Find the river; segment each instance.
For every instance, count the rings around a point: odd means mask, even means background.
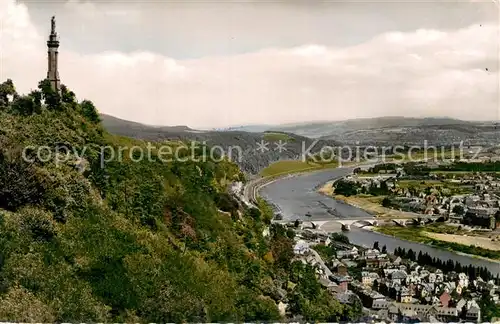
[[[317,192],[317,188],[327,182],[347,175],[352,172],[352,168],[336,168],[338,169],[323,170],[294,176],[277,180],[260,189],[260,195],[269,202],[279,207],[285,220],[294,220],[299,219],[317,221],[332,221],[345,219],[368,218],[373,216],[360,209],[325,196]],[[463,255],[422,244],[406,241],[374,232],[353,227],[351,231],[346,233],[352,243],[368,247],[372,246],[374,241],[378,241],[380,246],[386,245],[388,251],[392,252],[397,247],[411,249],[417,253],[421,251],[444,261],[450,259],[465,265],[471,265],[485,267],[495,275],[500,274],[500,263]],[[311,218],[305,215],[310,212]]]
[[[317,190],[319,186],[330,180],[341,178],[351,173],[354,168],[335,168],[337,169],[322,170],[280,179],[269,184],[262,188],[259,192],[261,196],[269,202],[280,207],[284,220],[328,220],[346,218],[369,218],[373,216],[368,213],[344,203],[319,194]],[[329,211],[335,209],[339,214],[335,217]],[[306,213],[311,213],[312,217],[306,216]]]

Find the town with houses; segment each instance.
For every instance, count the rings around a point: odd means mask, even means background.
[[[495,304],[500,301],[500,288],[493,279],[487,281],[478,276],[472,281],[466,273],[446,272],[436,268],[423,266],[416,262],[386,252],[385,247],[368,249],[333,240],[326,234],[307,227],[303,222],[297,230],[294,251],[296,259],[315,266],[322,285],[340,301],[344,303],[361,303],[365,320],[400,322],[481,322],[481,309],[478,302],[486,293]],[[335,252],[331,258],[325,260],[316,250],[318,246],[332,248]]]
[[[471,163],[453,164],[441,162],[441,164],[433,163],[422,163],[402,164],[392,163],[375,166],[367,170],[357,169],[353,175],[341,180],[352,185],[349,189],[351,195],[367,194],[386,198],[380,201],[380,205],[397,211],[411,213],[417,217],[423,215],[435,220],[441,217],[450,224],[461,224],[466,228],[477,230],[495,230],[500,224],[500,162],[491,162],[491,172],[485,172],[479,169],[475,172]],[[464,171],[454,171],[466,165],[470,170]],[[485,163],[476,163],[480,168],[484,167]],[[341,192],[337,185],[336,192]]]

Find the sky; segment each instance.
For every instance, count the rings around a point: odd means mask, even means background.
[[[195,128],[220,127],[253,124],[274,124],[385,116],[434,117],[450,117],[468,120],[500,120],[499,59],[500,55],[499,8],[493,0],[429,1],[292,1],[243,1],[229,0],[207,1],[155,1],[151,0],[93,1],[34,0],[28,1],[0,0],[0,82],[10,77],[21,94],[36,88],[38,81],[46,77],[47,61],[46,41],[50,30],[50,17],[56,15],[57,31],[60,37],[59,70],[61,81],[76,93],[79,100],[91,99],[100,112],[121,118],[154,125],[185,125]]]

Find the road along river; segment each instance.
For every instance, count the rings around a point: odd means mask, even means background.
[[[317,188],[329,181],[338,179],[351,173],[354,168],[336,168],[292,176],[276,180],[260,188],[259,193],[266,201],[280,208],[284,220],[293,221],[297,219],[308,221],[329,221],[320,228],[327,230],[327,228],[339,228],[339,226],[328,226],[344,219],[367,219],[373,216],[358,208],[325,196],[317,192]],[[380,246],[386,245],[387,249],[392,252],[396,247],[400,247],[418,252],[427,253],[432,256],[445,261],[449,259],[459,262],[464,265],[471,265],[485,267],[495,275],[500,273],[500,263],[477,258],[431,247],[431,246],[402,240],[367,230],[359,229],[352,226],[351,231],[346,233],[352,243],[367,247],[372,246],[374,241],[378,241]],[[305,215],[311,213],[310,217]]]

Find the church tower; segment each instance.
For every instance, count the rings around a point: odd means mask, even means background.
[[[55,30],[56,26],[55,25],[55,17],[53,16],[51,20],[51,32],[49,38],[47,42],[48,50],[48,67],[47,78],[51,83],[53,89],[58,92],[60,91],[60,82],[58,70],[58,52],[59,42],[57,34]]]

